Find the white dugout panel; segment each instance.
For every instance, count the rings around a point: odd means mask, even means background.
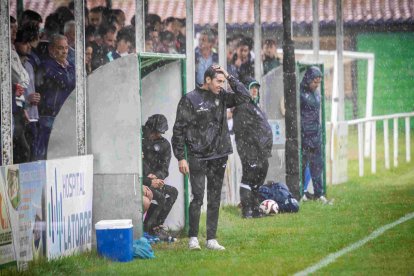
[[[177,105],[182,96],[181,60],[177,60],[158,68],[150,73],[142,79],[142,88],[141,92],[142,106],[142,124],[144,125],[148,118],[154,114],[162,114],[168,119],[168,130],[163,135],[171,144],[172,131],[176,116]],[[172,152],[172,156],[169,169],[169,175],[166,179],[166,184],[173,186],[178,189],[179,193],[175,204],[166,220],[165,224],[172,229],[176,229],[183,228],[185,223],[184,210],[184,179],[178,168],[178,162]]]

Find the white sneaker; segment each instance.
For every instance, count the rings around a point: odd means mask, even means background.
[[[218,243],[216,239],[209,239],[211,240],[207,240],[206,245],[207,248],[213,250],[225,250],[225,247],[224,247]]]
[[[321,196],[318,198],[318,201],[322,202],[323,204],[327,204],[330,202],[325,198],[327,197]]]
[[[305,202],[309,200],[306,195],[307,194],[303,194],[303,195],[300,201],[303,202]]]
[[[196,237],[190,237],[189,241],[188,246],[190,250],[201,250],[201,248],[199,244],[198,238]]]

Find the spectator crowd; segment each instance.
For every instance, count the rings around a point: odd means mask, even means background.
[[[67,6],[61,6],[44,18],[37,12],[32,10],[25,10],[18,19],[10,16],[12,85],[13,139],[13,163],[19,163],[46,159],[49,138],[55,118],[67,98],[75,87],[75,40],[74,1]],[[85,8],[85,61],[86,74],[90,74],[96,69],[120,57],[136,52],[135,37],[135,17],[127,23],[125,13],[121,10],[97,6],[89,10]],[[164,20],[157,14],[148,14],[145,18],[145,52],[186,54],[185,19],[169,17]],[[254,74],[254,55],[252,51],[253,39],[240,34],[227,37],[227,71],[247,85]],[[213,27],[206,27],[197,34],[195,52],[195,80],[197,85],[202,85],[205,71],[210,66],[218,63],[218,31]],[[276,41],[267,39],[263,44],[262,55],[264,74],[281,64],[276,55]]]

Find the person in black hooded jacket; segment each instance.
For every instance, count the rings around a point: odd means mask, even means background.
[[[212,65],[204,72],[204,84],[183,96],[178,104],[175,124],[173,130],[172,145],[174,154],[179,162],[179,169],[182,174],[190,174],[191,190],[193,198],[189,210],[189,249],[196,250],[201,249],[198,240],[200,214],[203,201],[205,186],[205,178],[207,178],[207,239],[206,248],[216,250],[226,249],[217,242],[216,235],[219,213],[221,191],[228,155],[232,153],[232,147],[227,122],[227,109],[249,101],[250,96],[245,86],[235,78],[230,75],[220,66]],[[229,93],[222,88],[226,78],[235,93]],[[187,147],[188,163],[185,158],[185,146]]]
[[[175,187],[165,184],[165,179],[169,174],[169,166],[171,158],[171,146],[167,139],[161,136],[164,132],[168,130],[168,125],[167,120],[163,114],[155,114],[149,117],[143,128],[142,150],[143,156],[143,184],[149,187],[153,195],[152,199],[157,201],[157,204],[151,203],[144,220],[144,230],[150,234],[159,236],[163,240],[168,238],[170,235],[166,230],[163,224],[174,204],[178,195],[178,191]]]
[[[259,187],[263,184],[266,177],[269,166],[268,158],[271,157],[271,153],[273,142],[273,136],[271,128],[267,120],[266,114],[260,109],[259,104],[260,95],[259,92],[260,84],[256,81],[250,78],[248,81],[248,87],[252,98],[249,102],[236,107],[233,112],[233,126],[236,142],[238,152],[241,160],[243,173],[240,186],[240,196],[242,207],[242,218],[262,217],[259,209]]]
[[[321,148],[322,146],[321,110],[321,95],[318,88],[322,80],[323,75],[319,68],[311,65],[306,71],[300,85],[300,104],[301,126],[302,167],[302,179],[305,179],[305,171],[307,166],[309,166],[314,190],[314,196],[316,198],[324,203],[328,202],[324,195],[322,180],[323,161]],[[306,202],[308,199],[307,197],[305,193],[301,200]]]

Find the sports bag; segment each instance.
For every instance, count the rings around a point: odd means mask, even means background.
[[[271,182],[271,183],[263,185],[259,188],[259,195],[262,201],[267,199],[271,199],[277,202],[279,206],[279,212],[299,212],[299,205],[296,199],[292,195],[289,190],[286,184],[281,182]]]

